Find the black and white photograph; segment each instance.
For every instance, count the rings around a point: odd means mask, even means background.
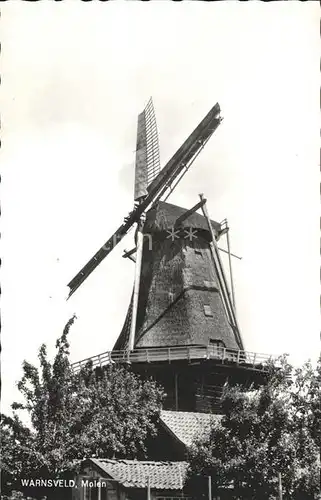
[[[316,1],[220,2],[154,0],[149,2],[121,0],[107,2],[74,0],[30,2],[13,0],[1,5],[1,236],[1,500],[321,500],[320,213],[320,6]]]

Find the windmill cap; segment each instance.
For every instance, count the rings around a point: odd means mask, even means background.
[[[173,228],[178,218],[182,216],[188,209],[164,202],[160,201],[157,205],[151,208],[146,215],[146,221],[144,227],[144,232],[167,231]],[[195,211],[182,221],[181,226],[184,227],[190,227],[201,230],[209,231],[206,218]],[[215,221],[211,221],[214,232],[220,233],[221,229],[221,224]]]

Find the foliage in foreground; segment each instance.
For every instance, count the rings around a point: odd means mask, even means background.
[[[223,397],[223,414],[221,422],[213,425],[209,436],[195,442],[190,452],[190,468],[191,483],[194,487],[205,492],[205,483],[201,476],[211,476],[214,490],[220,487],[235,487],[235,498],[246,499],[267,499],[278,498],[278,474],[281,474],[283,499],[300,500],[316,499],[320,493],[319,472],[319,457],[321,442],[321,358],[314,370],[310,362],[296,370],[282,357],[281,366],[271,365],[269,379],[267,385],[257,390],[245,391],[240,388],[227,388]]]
[[[74,317],[70,319],[56,345],[57,352],[52,363],[48,360],[46,348],[43,344],[39,351],[40,368],[25,361],[23,365],[23,377],[17,385],[24,399],[23,403],[13,404],[14,413],[12,418],[2,414],[1,425],[2,450],[1,461],[4,482],[9,479],[12,484],[19,486],[20,478],[54,478],[65,477],[66,472],[74,469],[76,461],[88,457],[106,458],[121,457],[141,459],[145,457],[145,442],[148,436],[156,435],[156,422],[160,411],[164,392],[151,380],[144,381],[127,369],[110,365],[106,368],[93,371],[89,365],[78,374],[73,373],[69,359],[68,332],[74,321]],[[30,428],[23,424],[18,415],[20,411],[26,411],[32,424]]]

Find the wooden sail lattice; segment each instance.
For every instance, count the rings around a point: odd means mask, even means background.
[[[147,148],[147,184],[149,185],[156,177],[160,171],[160,163],[159,142],[157,126],[153,103],[151,97],[145,109],[146,130]]]
[[[147,188],[157,176],[160,171],[160,162],[159,143],[156,119],[154,109],[152,98],[150,98],[143,112],[139,114],[138,118],[137,133],[136,155],[135,176],[135,188],[134,199],[139,200],[143,198],[147,195]]]

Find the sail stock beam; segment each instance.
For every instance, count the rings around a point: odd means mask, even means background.
[[[212,255],[216,272],[218,279],[221,297],[230,323],[233,328],[236,338],[238,344],[240,349],[244,350],[244,346],[239,327],[233,303],[230,294],[227,282],[218,249],[216,241],[210,219],[207,209],[206,202],[202,207],[203,214],[207,221],[212,240],[211,243]],[[203,194],[200,194],[200,199],[204,200]]]
[[[135,267],[135,276],[134,283],[132,315],[131,320],[130,331],[128,343],[128,350],[131,351],[134,349],[135,338],[137,318],[138,308],[138,304],[140,284],[141,274],[141,270],[143,251],[143,235],[142,220],[138,223],[136,236],[137,236],[136,258]]]

